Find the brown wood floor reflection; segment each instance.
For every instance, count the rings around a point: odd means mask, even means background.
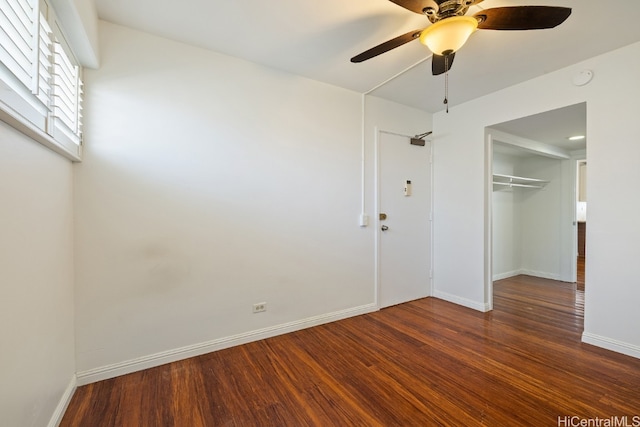
[[[585,289],[585,261],[586,261],[584,256],[579,256],[577,259],[577,290],[582,291],[586,290]]]
[[[560,417],[602,418],[616,416],[640,416],[640,360],[581,343],[584,294],[570,284],[525,276],[519,276],[495,282],[494,310],[486,314],[429,297],[368,314],[224,350],[78,388],[63,419],[61,427],[140,426],[435,426],[557,426]]]

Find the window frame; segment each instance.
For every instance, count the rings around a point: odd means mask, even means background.
[[[28,80],[15,75],[7,65],[0,61],[0,119],[36,141],[73,161],[80,161],[82,156],[82,68],[75,57],[65,36],[61,24],[48,0],[0,0],[2,7],[15,7],[16,4],[33,6],[33,23],[30,54],[31,67]],[[0,42],[11,43],[6,36],[8,32],[2,32]],[[7,15],[3,14],[0,18],[7,20]],[[3,53],[7,51],[4,47],[0,47]]]

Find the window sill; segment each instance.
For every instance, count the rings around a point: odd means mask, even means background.
[[[6,123],[20,132],[49,149],[74,162],[81,162],[81,146],[75,145],[67,146],[55,140],[51,136],[44,132],[28,120],[15,111],[4,102],[0,101],[0,120]]]

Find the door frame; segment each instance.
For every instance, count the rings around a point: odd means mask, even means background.
[[[484,292],[486,312],[493,310],[493,188],[493,137],[490,129],[485,129],[485,199],[484,256]],[[572,218],[573,225],[571,234],[570,265],[569,277],[573,282],[577,282],[577,216],[576,209],[578,178],[577,164],[580,159],[586,161],[587,156],[580,154],[563,160],[568,162],[568,171],[563,173],[563,178],[568,179],[569,183],[571,196],[562,201],[561,215],[563,219]],[[563,209],[571,209],[571,214],[567,215]]]
[[[484,239],[484,293],[485,311],[492,311],[494,302],[493,293],[493,138],[491,133],[485,130],[485,216]]]
[[[382,134],[397,136],[406,138],[409,140],[415,136],[380,129],[375,125],[374,148],[374,186],[375,190],[374,194],[375,218],[373,222],[376,228],[374,236],[374,284],[375,288],[374,303],[376,308],[380,309],[380,295],[381,291],[380,276],[381,250],[381,223],[379,215],[381,211],[380,200],[380,158],[380,138]],[[434,177],[433,140],[427,139],[430,143],[429,146],[430,178],[430,197],[429,232],[429,252],[430,263],[429,280],[427,290],[428,296],[434,296],[434,251],[434,189]]]

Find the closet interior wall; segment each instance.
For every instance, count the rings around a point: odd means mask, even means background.
[[[518,151],[516,149],[500,150],[500,143],[495,143],[493,155],[493,173],[543,181],[539,189],[534,186],[513,186],[493,184],[493,279],[496,280],[521,274],[525,274],[563,281],[561,243],[562,236],[563,182],[563,160],[555,159]],[[505,181],[503,177],[494,179]],[[523,182],[516,178],[513,182]]]

